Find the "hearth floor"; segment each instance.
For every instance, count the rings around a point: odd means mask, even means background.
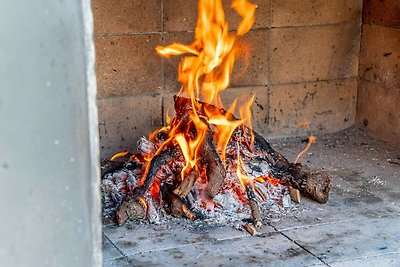
[[[120,227],[105,225],[103,229],[103,266],[400,266],[400,149],[374,138],[359,130],[353,128],[339,133],[317,136],[317,141],[305,157],[300,161],[314,168],[323,168],[331,173],[335,179],[329,202],[323,206],[303,198],[293,215],[289,212],[279,220],[265,219],[263,228],[259,231],[265,235],[254,237],[234,226],[194,224],[185,220],[175,220],[166,225],[146,225],[130,224]],[[271,145],[292,161],[304,145],[303,138],[271,139]]]

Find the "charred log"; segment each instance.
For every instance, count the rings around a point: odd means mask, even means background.
[[[146,207],[136,198],[130,198],[132,199],[123,202],[119,209],[116,213],[115,218],[118,225],[122,225],[123,224],[129,219],[135,220],[136,219],[145,219],[146,217]]]
[[[248,199],[250,208],[251,208],[252,221],[254,226],[257,227],[261,227],[262,225],[262,221],[260,209],[256,196],[253,189],[252,185],[249,183],[246,188],[247,192]]]
[[[195,212],[191,211],[187,204],[184,200],[174,193],[170,185],[164,184],[161,188],[162,199],[164,200],[165,204],[165,208],[167,212],[171,215],[175,217],[185,217],[193,221],[197,218]]]
[[[208,179],[207,185],[205,189],[205,196],[209,199],[213,199],[218,192],[224,180],[225,176],[225,169],[222,162],[221,158],[219,156],[213,143],[213,139],[212,132],[209,130],[206,135],[200,155],[201,157],[202,164],[206,166],[206,170]]]
[[[249,128],[245,127],[245,134],[248,132],[254,134],[254,145],[255,149],[265,152],[265,159],[270,167],[273,177],[281,183],[292,187],[299,190],[304,195],[320,203],[326,203],[329,197],[329,194],[332,187],[332,178],[328,173],[319,171],[312,171],[307,167],[300,164],[291,163],[282,155],[273,149],[267,141],[260,134]],[[175,96],[175,104],[176,114],[182,116],[192,108],[190,99],[182,97]],[[199,114],[205,114],[203,109],[211,110],[219,113],[222,115],[229,115],[230,118],[235,119],[234,115],[221,108],[200,101],[201,106],[198,110]]]
[[[150,187],[157,173],[162,167],[163,166],[167,164],[173,159],[175,147],[169,147],[161,152],[157,155],[153,157],[146,170],[146,172],[143,180],[141,186],[138,187],[133,193],[137,196],[144,196],[144,195]]]
[[[196,171],[192,170],[180,183],[177,188],[173,191],[176,195],[182,198],[186,197],[189,194],[193,187],[198,177],[198,173]]]

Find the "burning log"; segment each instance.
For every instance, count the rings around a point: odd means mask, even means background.
[[[172,160],[175,153],[175,147],[171,147],[169,148],[164,150],[159,154],[153,157],[146,170],[147,172],[145,178],[142,182],[142,185],[137,188],[134,193],[134,195],[139,196],[144,196],[144,195],[150,187],[158,171],[165,165]]]
[[[327,202],[332,185],[332,177],[327,173],[320,171],[313,171],[299,163],[291,163],[282,155],[273,149],[267,141],[259,134],[253,130],[245,126],[245,133],[253,134],[254,138],[254,149],[265,152],[265,159],[270,167],[274,179],[277,179],[280,183],[288,185],[300,191],[304,195],[322,204]],[[176,113],[182,115],[191,108],[191,100],[180,96],[175,96],[175,105]],[[222,115],[226,115],[227,111],[221,108],[203,102],[197,101],[202,105],[199,109],[199,114],[205,114],[204,109],[211,110],[214,112],[218,112]],[[228,114],[230,118],[235,118],[233,114]]]
[[[193,187],[198,177],[198,173],[193,170],[181,181],[181,182],[178,186],[173,192],[178,196],[182,198],[186,197],[189,194]]]
[[[213,143],[213,137],[210,129],[207,133],[200,155],[201,155],[202,164],[206,166],[208,181],[207,185],[205,189],[205,196],[209,199],[213,199],[218,192],[225,178],[225,170],[220,157],[217,152]]]
[[[249,204],[251,209],[251,213],[253,222],[253,225],[256,227],[261,227],[262,225],[262,221],[260,209],[257,199],[252,186],[251,183],[248,183],[246,187],[248,198]]]
[[[166,204],[166,209],[172,216],[177,217],[181,217],[183,216],[193,221],[197,218],[197,217],[194,212],[193,213],[185,202],[184,199],[175,194],[169,185],[163,185],[161,188],[162,197]]]

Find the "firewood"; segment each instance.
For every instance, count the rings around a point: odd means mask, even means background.
[[[175,217],[181,217],[183,216],[193,221],[197,218],[194,212],[193,213],[184,201],[183,200],[171,190],[171,186],[169,185],[163,185],[161,188],[162,198],[164,201],[166,205],[166,209],[168,213]]]
[[[101,177],[104,177],[106,174],[111,173],[123,167],[125,163],[125,161],[113,161],[106,159],[107,160],[102,160],[100,165],[101,167]]]
[[[128,219],[142,219],[146,218],[146,209],[143,205],[139,200],[135,198],[131,198],[130,200],[126,201],[125,200],[119,208],[119,209],[116,213],[116,222],[120,225],[124,224]]]
[[[161,153],[153,157],[146,170],[145,176],[141,185],[134,191],[134,195],[139,196],[144,196],[144,195],[147,191],[151,185],[157,173],[161,168],[163,166],[170,162],[173,158],[175,147],[169,147],[161,152]]]
[[[200,154],[202,164],[206,165],[206,170],[208,181],[205,190],[205,196],[209,199],[213,199],[218,192],[223,183],[225,176],[225,169],[222,162],[221,158],[219,156],[213,143],[213,136],[211,131],[209,130],[206,135]]]
[[[296,203],[300,203],[301,198],[300,191],[297,189],[290,187],[289,188],[289,194],[291,198],[292,201]]]
[[[256,227],[261,227],[262,225],[262,221],[260,209],[256,196],[252,187],[251,183],[248,183],[246,187],[249,204],[251,211],[253,225]]]
[[[291,163],[282,155],[273,149],[267,141],[260,134],[249,128],[245,127],[247,132],[254,134],[254,145],[255,149],[265,152],[265,159],[271,168],[272,175],[279,183],[298,189],[302,194],[322,204],[327,202],[332,185],[332,177],[326,172],[310,170],[307,166],[297,163]],[[175,105],[176,113],[180,116],[184,116],[184,113],[191,109],[191,100],[183,97],[175,96]],[[214,112],[218,112],[222,115],[226,115],[231,118],[235,119],[234,115],[221,108],[199,101],[201,105],[199,108],[198,113],[202,115],[204,114],[204,109],[211,110]]]
[[[244,225],[243,223],[243,228],[253,236],[259,235],[258,234],[258,233],[256,229],[254,228],[255,227],[247,223],[245,223]]]
[[[177,195],[182,198],[186,197],[190,192],[192,189],[198,177],[198,173],[196,171],[192,170],[183,180],[173,192]]]

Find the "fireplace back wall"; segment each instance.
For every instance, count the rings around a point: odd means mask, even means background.
[[[305,130],[298,127],[297,123],[304,120],[311,120],[311,130],[315,133],[334,132],[350,127],[355,123],[357,99],[358,58],[360,43],[362,1],[339,0],[335,1],[273,0],[257,0],[256,21],[251,31],[241,40],[250,53],[248,69],[243,73],[244,64],[240,61],[236,64],[232,77],[231,87],[224,98],[227,103],[237,96],[256,94],[256,100],[252,108],[254,128],[266,137],[290,136],[306,134]],[[179,0],[172,1],[162,0],[117,0],[113,1],[101,0],[93,0],[97,69],[101,156],[105,158],[116,152],[127,149],[134,150],[138,139],[142,135],[147,136],[152,131],[161,126],[167,110],[173,111],[173,95],[179,91],[176,69],[179,59],[165,60],[155,54],[155,47],[176,41],[190,44],[193,40],[193,32],[197,17],[197,1]],[[233,11],[226,11],[231,28],[238,24],[239,19]],[[224,4],[228,10],[230,1],[223,0]]]

